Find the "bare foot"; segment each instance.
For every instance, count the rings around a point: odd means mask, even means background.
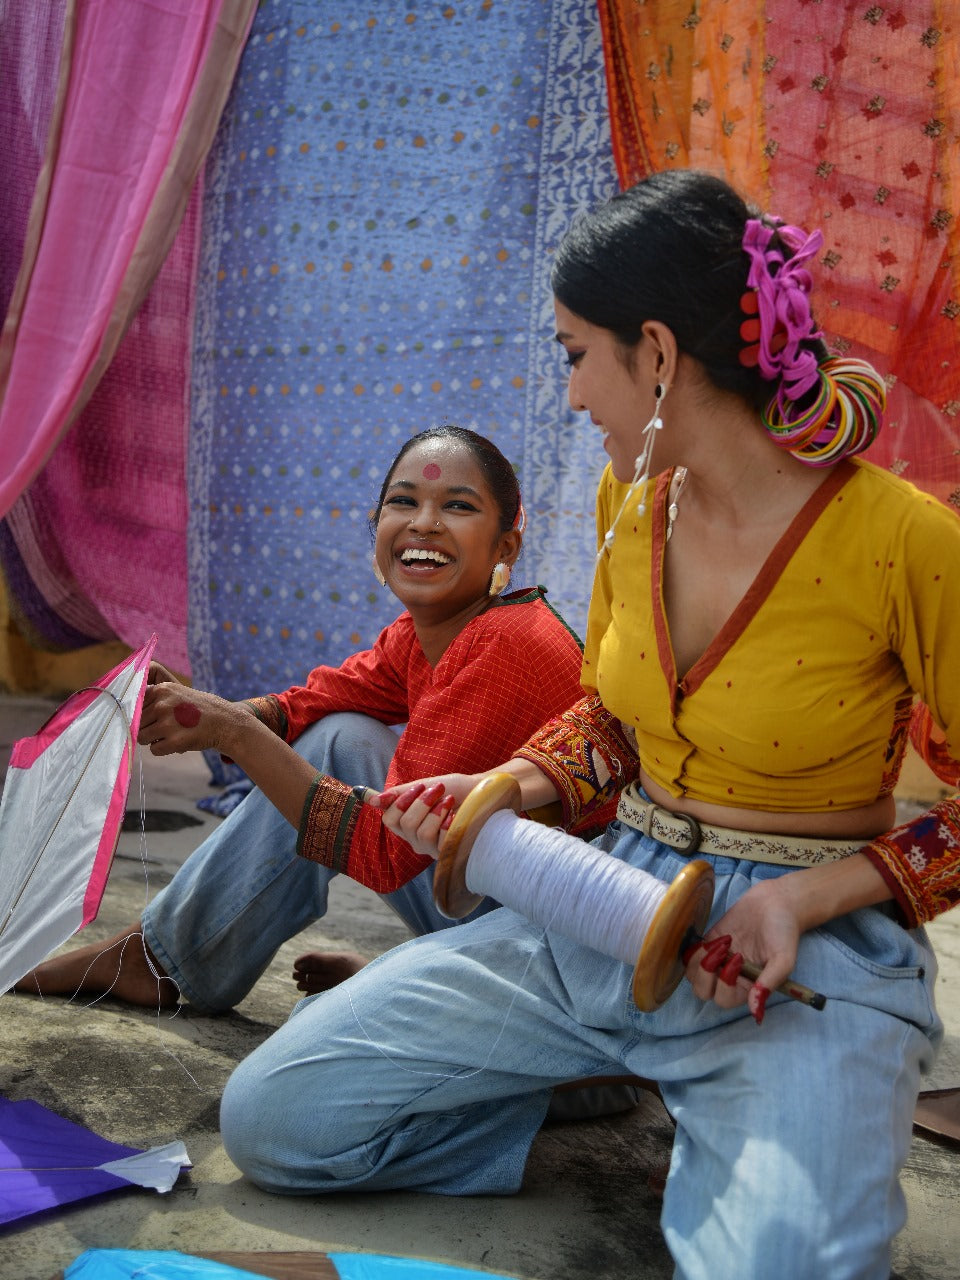
[[[89,943],[47,960],[15,984],[15,990],[27,994],[75,996],[79,994],[106,995],[131,1004],[150,1007],[174,1007],[179,995],[176,984],[167,977],[147,948],[140,931],[140,923],[136,922],[109,940]]]
[[[357,953],[345,952],[317,953],[304,954],[295,961],[293,975],[298,989],[312,995],[331,989],[355,974],[367,964],[367,960]]]

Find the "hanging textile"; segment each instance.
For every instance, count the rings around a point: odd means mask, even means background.
[[[886,427],[866,456],[960,508],[960,392],[960,256],[958,252],[960,183],[955,144],[960,121],[960,41],[949,0],[880,4],[849,0],[820,4],[794,0],[728,0],[710,4],[681,0],[598,0],[607,68],[614,155],[623,186],[664,167],[699,167],[724,176],[756,203],[796,224],[823,230],[824,249],[814,269],[820,302],[819,320],[831,348],[870,360],[886,376],[890,393]]]
[[[569,411],[547,280],[550,252],[576,212],[615,191],[599,29],[593,0],[479,0],[447,6],[413,0],[401,5],[345,0],[264,0],[259,9],[208,171],[195,345],[191,477],[191,664],[196,683],[232,697],[288,687],[319,662],[335,663],[373,639],[399,607],[373,580],[368,519],[388,464],[410,433],[447,421],[473,428],[491,437],[518,469],[530,522],[517,580],[547,582],[552,601],[582,628],[592,571],[594,492],[604,459],[598,434]]]
[[[56,84],[46,139],[0,345],[0,508],[7,516],[0,535],[0,561],[18,620],[35,643],[64,648],[115,635],[132,643],[156,623],[164,660],[186,670],[186,424],[199,199],[177,233],[231,82],[256,0],[174,0],[162,6],[132,0],[67,0]],[[100,379],[129,327],[125,348],[106,385]],[[36,114],[33,101],[21,92],[11,116]],[[160,283],[144,309],[140,307],[159,271]],[[19,31],[29,33],[31,19],[19,15]],[[67,444],[51,453],[74,422]]]

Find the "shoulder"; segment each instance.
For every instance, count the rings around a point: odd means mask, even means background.
[[[448,651],[458,664],[483,663],[499,668],[509,666],[510,670],[540,673],[554,669],[579,671],[582,647],[578,638],[562,617],[547,603],[543,586],[510,592],[465,627]]]
[[[960,513],[904,479],[861,459],[853,459],[854,475],[837,497],[847,497],[854,506],[858,523],[877,531],[886,531],[895,538],[906,539],[915,544],[934,543],[946,539],[945,551],[953,544],[960,550]]]
[[[920,519],[944,519],[948,522],[958,520],[960,513],[902,477],[863,459],[856,458],[849,461],[855,473],[847,488],[850,493],[873,502],[877,501],[888,505],[899,511],[916,513]]]
[[[535,587],[514,591],[500,597],[494,606],[486,611],[477,621],[482,624],[482,630],[492,639],[519,640],[526,644],[536,644],[540,641],[561,643],[565,646],[572,645],[579,647],[579,638],[562,616],[547,602],[547,590],[542,584]]]

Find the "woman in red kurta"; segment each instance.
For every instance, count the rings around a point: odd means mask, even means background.
[[[181,868],[135,923],[108,943],[94,943],[47,962],[24,980],[23,989],[48,992],[105,991],[135,1003],[174,1003],[182,993],[201,1009],[228,1009],[246,994],[282,942],[324,913],[328,881],[340,870],[384,894],[417,933],[447,925],[432,903],[432,864],[383,827],[380,813],[359,801],[364,786],[377,788],[465,765],[480,771],[511,755],[539,725],[580,698],[580,647],[539,589],[503,594],[522,543],[523,512],[515,472],[497,448],[474,432],[446,426],[411,438],[395,460],[381,490],[375,518],[376,568],[407,610],[381,634],[373,648],[350,657],[339,668],[318,667],[302,687],[236,704],[184,686],[155,666],[144,704],[139,740],[158,755],[213,747],[237,762],[256,787]],[[360,958],[334,963],[303,956],[296,969],[302,990],[318,990],[345,976]]]

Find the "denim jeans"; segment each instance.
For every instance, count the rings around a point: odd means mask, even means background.
[[[260,791],[255,788],[193,853],[147,907],[142,918],[143,935],[160,964],[194,1006],[209,1013],[227,1010],[244,998],[270,962],[279,946],[325,914],[332,870],[296,855],[297,833]],[[361,714],[331,714],[307,729],[293,746],[319,770],[351,785],[382,786],[398,740],[395,730]],[[433,867],[385,898],[416,935],[457,924],[440,914],[432,901]],[[487,912],[496,904],[482,903],[473,915]]]
[[[932,1002],[935,962],[923,931],[906,932],[881,908],[864,908],[803,936],[794,976],[829,997],[822,1013],[774,993],[759,1028],[743,1007],[730,1011],[699,1001],[685,981],[657,1011],[642,1014],[631,1001],[631,968],[539,927],[504,907],[450,933],[415,939],[379,958],[340,988],[299,1002],[287,1023],[240,1065],[228,1082],[221,1107],[221,1131],[229,1157],[259,1186],[289,1194],[407,1188],[446,1194],[502,1194],[519,1189],[529,1148],[547,1110],[552,1085],[572,1078],[629,1071],[657,1080],[678,1127],[661,1222],[681,1277],[749,1276],[753,1280],[888,1279],[891,1241],[906,1217],[898,1175],[906,1157],[920,1075],[929,1069],[942,1030]],[[615,822],[602,840],[609,851],[669,882],[685,863],[683,856]],[[784,869],[725,858],[711,858],[716,874],[714,920],[755,882]]]

